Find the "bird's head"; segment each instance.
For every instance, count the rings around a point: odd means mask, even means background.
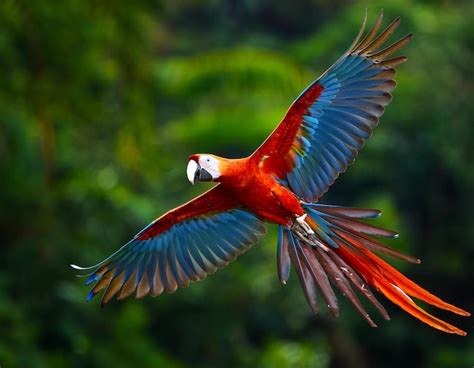
[[[222,159],[216,156],[208,154],[194,154],[189,157],[189,161],[187,167],[187,177],[190,182],[194,185],[195,181],[216,181],[221,175],[221,168]]]

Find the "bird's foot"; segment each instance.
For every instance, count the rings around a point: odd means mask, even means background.
[[[305,220],[307,216],[306,214],[302,215],[303,216],[296,217],[295,221],[291,228],[294,234],[301,240],[308,245],[314,248],[319,247],[325,251],[329,251],[329,249],[324,243],[320,241],[311,227],[307,224]]]
[[[307,215],[308,214],[303,214],[303,215],[296,217],[296,220],[301,227],[309,234],[313,235],[314,233],[313,229],[310,226],[306,221]]]

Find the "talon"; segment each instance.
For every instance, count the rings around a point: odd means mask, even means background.
[[[305,220],[307,216],[307,214],[303,214],[303,215],[296,217],[296,220],[301,226],[308,234],[314,234],[314,232],[312,228],[308,225]]]

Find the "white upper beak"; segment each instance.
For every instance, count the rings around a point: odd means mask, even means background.
[[[199,165],[194,160],[190,160],[188,163],[187,168],[187,177],[193,186],[194,184],[196,173],[197,169],[198,171]]]

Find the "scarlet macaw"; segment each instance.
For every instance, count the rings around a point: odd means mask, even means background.
[[[396,19],[382,32],[378,34],[383,16],[382,11],[371,30],[364,36],[366,17],[357,37],[343,56],[306,89],[294,102],[279,125],[261,146],[248,158],[228,159],[209,154],[190,155],[187,170],[188,181],[212,181],[220,184],[187,203],[164,214],[142,230],[130,241],[110,256],[95,266],[77,269],[92,271],[86,284],[95,283],[87,299],[91,299],[104,288],[102,306],[116,296],[120,300],[136,292],[137,299],[149,294],[156,296],[164,291],[171,293],[205,277],[223,267],[251,247],[266,230],[266,223],[278,223],[277,270],[282,285],[287,282],[292,264],[299,278],[306,298],[313,312],[317,313],[316,294],[321,293],[333,316],[337,317],[339,312],[337,299],[332,287],[339,288],[371,326],[376,326],[360,302],[354,288],[372,303],[385,319],[389,320],[388,314],[368,287],[374,288],[407,312],[430,326],[449,333],[465,335],[463,331],[431,315],[415,304],[411,297],[463,316],[471,314],[436,297],[410,280],[373,253],[387,254],[414,263],[421,263],[418,259],[401,253],[381,243],[371,236],[394,238],[399,234],[357,220],[375,218],[381,214],[379,210],[341,207],[317,203],[333,182],[355,159],[365,140],[370,137],[395,87],[395,68],[407,60],[404,56],[388,57],[411,40],[411,33],[382,50],[383,44],[399,25],[400,19]]]

